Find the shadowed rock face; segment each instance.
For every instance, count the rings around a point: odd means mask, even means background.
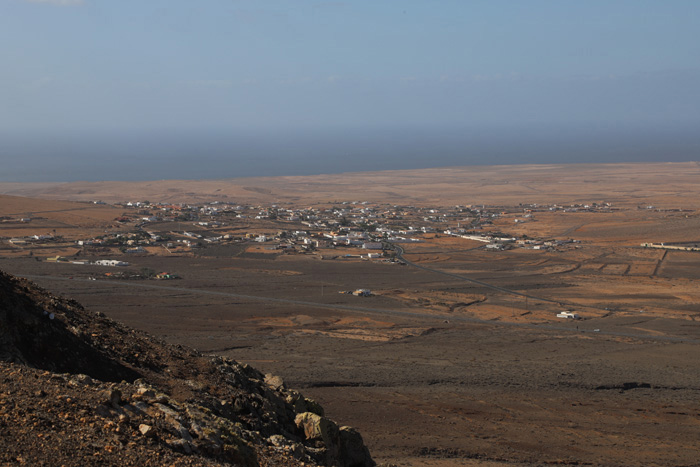
[[[98,445],[103,465],[141,465],[138,460],[152,457],[159,460],[154,465],[321,465],[345,467],[362,467],[375,465],[358,432],[321,417],[324,411],[317,403],[286,387],[281,378],[263,374],[251,367],[222,357],[208,358],[190,349],[161,342],[145,333],[128,328],[101,315],[88,312],[75,302],[54,296],[29,282],[0,272],[0,378],[9,389],[0,395],[0,445],[13,447],[0,455],[0,464],[16,462],[70,464],[81,456],[96,455],[91,451]],[[60,447],[35,442],[50,436],[58,436]],[[317,435],[309,424],[318,418],[324,430]],[[111,460],[108,455],[118,451],[118,456]],[[15,409],[4,411],[6,405]]]
[[[25,282],[0,272],[0,359],[10,362],[20,363],[32,367],[60,373],[86,374],[99,380],[118,382],[124,380],[132,382],[141,376],[139,372],[124,365],[110,355],[85,334],[89,321],[79,315],[86,312],[77,302],[61,300],[46,293],[42,293]]]

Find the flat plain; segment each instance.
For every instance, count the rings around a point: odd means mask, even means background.
[[[157,248],[128,258],[133,270],[173,271],[183,278],[174,282],[104,280],[105,266],[42,261],[52,254],[84,259],[112,258],[115,250],[89,250],[69,242],[30,247],[2,242],[0,269],[22,276],[129,325],[210,354],[226,355],[283,377],[288,384],[319,400],[333,419],[360,429],[376,461],[405,465],[696,465],[700,434],[700,366],[700,252],[640,247],[641,243],[700,243],[700,166],[690,163],[477,167],[222,181],[109,182],[58,184],[0,184],[0,211],[0,218],[35,217],[30,223],[4,222],[0,225],[2,239],[51,232],[69,239],[129,229],[113,221],[125,209],[87,201],[219,202],[290,206],[327,206],[352,201],[432,207],[471,205],[499,213],[486,229],[522,238],[576,241],[547,249],[519,248],[488,252],[483,243],[439,232],[455,223],[422,235],[420,243],[403,245],[405,265],[316,254],[287,254],[250,242],[222,245],[171,255]],[[231,232],[290,230],[303,227],[293,221],[242,219],[226,227]],[[361,298],[338,291],[371,288],[372,296]],[[581,321],[556,318],[563,309],[580,313]],[[568,207],[576,203],[580,208],[550,210],[533,205]],[[582,208],[594,203],[611,209],[597,210]]]
[[[308,176],[266,177],[216,180],[163,180],[143,182],[118,182],[22,183],[0,182],[0,193],[48,199],[83,201],[101,200],[111,202],[135,199],[169,202],[188,202],[214,200],[235,202],[284,203],[302,204],[355,200],[422,205],[474,204],[563,203],[587,202],[604,199],[612,203],[653,204],[663,206],[675,206],[678,201],[689,207],[700,207],[700,200],[692,196],[698,192],[697,180],[700,175],[700,165],[696,162],[677,163],[639,163],[478,166],[349,173]]]

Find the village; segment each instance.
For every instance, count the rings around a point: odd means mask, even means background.
[[[527,248],[535,250],[552,250],[576,244],[576,239],[533,238],[503,232],[494,226],[494,221],[508,219],[516,225],[535,221],[538,212],[612,211],[609,203],[563,206],[555,205],[483,206],[461,205],[434,208],[370,203],[366,202],[339,202],[329,206],[299,208],[274,204],[269,206],[232,204],[216,201],[200,204],[169,204],[144,201],[129,201],[114,205],[123,209],[123,213],[115,218],[111,229],[106,229],[104,234],[86,238],[68,238],[55,231],[37,233],[31,236],[4,238],[1,242],[25,254],[42,256],[40,252],[66,248],[68,255],[44,256],[47,261],[67,261],[66,256],[80,257],[120,257],[134,255],[186,255],[220,245],[248,245],[252,250],[285,254],[314,254],[326,259],[395,261],[392,244],[419,243],[437,236],[445,235],[480,242],[486,250],[501,251],[513,248]],[[37,218],[29,215],[20,219],[4,218],[0,220],[3,224],[20,223],[30,226]],[[93,204],[105,204],[95,200]]]

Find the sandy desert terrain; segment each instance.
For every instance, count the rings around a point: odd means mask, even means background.
[[[84,201],[102,200],[108,202],[144,200],[171,202],[213,201],[308,204],[358,200],[421,205],[476,204],[560,203],[564,204],[599,201],[637,205],[651,204],[666,207],[696,207],[700,206],[698,181],[700,166],[697,162],[635,164],[631,163],[544,165],[478,166],[301,176],[215,180],[165,180],[146,182],[132,182],[0,183],[0,193],[48,199]]]

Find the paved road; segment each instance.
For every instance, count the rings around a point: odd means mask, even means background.
[[[68,208],[53,210],[31,211],[23,211],[16,213],[6,213],[3,215],[10,216],[22,216],[42,214],[51,213],[68,212],[85,210],[92,206],[87,206],[83,207],[76,207]]]

